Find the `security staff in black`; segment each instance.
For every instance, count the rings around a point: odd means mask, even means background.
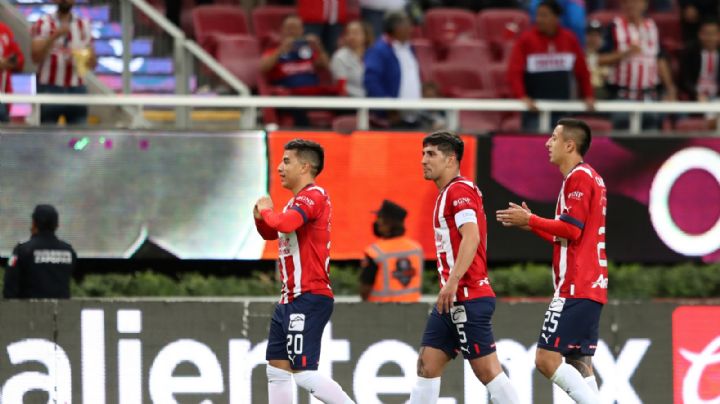
[[[77,258],[76,254],[71,245],[57,238],[55,232],[58,226],[58,212],[52,205],[37,205],[32,215],[31,239],[16,246],[8,262],[8,267],[5,273],[3,295],[7,299],[63,299],[70,298],[70,282]]]

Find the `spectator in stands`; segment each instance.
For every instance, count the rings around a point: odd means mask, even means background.
[[[601,65],[607,65],[611,67],[608,79],[608,89],[611,98],[615,99],[654,102],[661,99],[658,89],[661,82],[664,88],[663,99],[668,100],[675,100],[677,96],[676,88],[673,82],[669,65],[661,49],[657,27],[652,19],[643,17],[647,6],[647,0],[621,0],[622,15],[615,18],[608,29],[599,61]],[[645,113],[643,117],[643,129],[657,129],[659,122],[658,115]],[[629,121],[629,113],[617,113],[612,116],[616,128],[627,128]]]
[[[717,99],[720,87],[720,45],[720,24],[717,19],[709,19],[702,22],[698,34],[698,39],[687,46],[680,61],[681,65],[679,84],[684,93],[688,95],[690,99],[705,102]],[[712,114],[707,117],[714,126],[716,116]]]
[[[684,41],[688,42],[692,42],[696,40],[701,21],[708,19],[716,19],[720,17],[720,3],[716,0],[679,0],[683,37]]]
[[[519,98],[527,105],[529,112],[523,113],[523,130],[534,131],[538,129],[539,118],[534,99],[565,100],[575,98],[573,91],[573,81],[577,82],[577,86],[589,110],[594,110],[594,99],[590,76],[583,51],[573,33],[560,26],[561,6],[554,0],[544,0],[538,5],[536,19],[534,27],[520,35],[513,47],[508,65],[508,81],[515,97]],[[551,120],[555,123],[560,117],[561,113],[554,113]]]
[[[365,54],[365,65],[364,86],[368,97],[396,98],[405,99],[421,99],[421,84],[419,66],[410,44],[412,26],[408,16],[402,12],[393,12],[386,16],[384,28],[385,35],[379,39],[375,43]],[[413,127],[417,125],[418,114],[414,112],[398,113],[388,111],[387,116],[389,126],[402,127]]]
[[[361,21],[353,21],[347,25],[344,40],[344,46],[336,51],[333,55],[330,64],[331,71],[336,82],[344,82],[346,93],[352,97],[365,97],[365,91],[363,83],[364,75],[364,56],[367,49],[373,42],[373,36],[369,25]]]
[[[75,0],[53,0],[57,7],[56,14],[47,14],[37,20],[32,29],[32,60],[38,66],[37,77],[37,92],[55,94],[86,94],[87,90],[83,76],[85,71],[93,69],[98,65],[93,46],[92,29],[90,20],[73,14],[72,10]],[[83,124],[87,122],[87,107],[76,105],[48,105],[40,107],[41,123],[57,123],[60,116],[64,116],[67,124]]]
[[[561,23],[563,27],[573,32],[582,48],[585,43],[586,13],[584,1],[572,0],[556,0],[562,10]],[[536,17],[538,7],[542,2],[542,0],[531,0],[529,13],[534,20]]]
[[[361,11],[361,18],[372,26],[374,37],[380,37],[384,32],[384,21],[385,15],[394,12],[403,11],[408,4],[408,0],[359,0]]]
[[[24,56],[20,48],[14,38],[14,34],[8,26],[0,22],[0,93],[12,93],[12,87],[11,76],[12,72],[21,72],[24,65]],[[10,104],[0,104],[0,122],[9,122],[10,118]]]
[[[263,54],[260,64],[261,71],[266,75],[271,85],[287,89],[291,94],[300,95],[316,95],[322,93],[317,69],[327,69],[329,65],[329,59],[318,37],[311,34],[303,35],[303,21],[296,15],[289,15],[283,21],[281,29],[281,41],[279,46],[268,50]],[[309,126],[306,111],[298,109],[288,109],[288,113],[292,114],[295,126]]]
[[[586,60],[591,76],[591,81],[594,93],[595,99],[607,99],[606,80],[608,73],[608,67],[599,65],[599,53],[603,46],[603,40],[604,30],[600,22],[596,20],[589,21],[586,31],[586,45],[585,50],[586,56]]]
[[[55,232],[58,226],[58,212],[52,205],[37,205],[32,215],[31,239],[15,247],[8,261],[8,267],[4,276],[3,297],[7,299],[65,299],[70,298],[70,285],[72,273],[76,262],[76,254],[71,245],[57,238]]]
[[[297,7],[298,13],[304,24],[306,33],[315,35],[321,39],[325,50],[329,53],[333,53],[337,47],[338,42],[343,30],[343,26],[347,21],[347,0],[297,0]]]

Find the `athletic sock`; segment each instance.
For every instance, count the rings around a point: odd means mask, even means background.
[[[486,386],[490,394],[492,404],[519,404],[519,399],[515,390],[509,379],[505,373],[501,372],[489,383]]]
[[[586,382],[580,373],[573,367],[563,362],[558,368],[555,373],[550,379],[553,382],[563,389],[577,404],[597,404],[599,401],[597,396]]]
[[[599,397],[599,390],[598,385],[596,379],[597,378],[593,375],[594,376],[589,376],[584,379],[587,385],[590,386],[591,390],[595,393],[595,395]]]
[[[434,404],[439,400],[441,377],[431,378],[418,377],[415,385],[412,390],[408,404]]]
[[[268,381],[268,396],[269,404],[283,404],[292,403],[293,396],[292,373],[269,365],[266,368],[266,373]]]
[[[355,404],[352,400],[342,389],[337,382],[317,371],[304,371],[294,374],[296,384],[308,391],[317,399],[327,404]]]

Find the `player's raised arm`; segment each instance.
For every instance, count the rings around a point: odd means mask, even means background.
[[[298,229],[305,221],[306,213],[299,207],[294,205],[289,209],[281,213],[275,213],[273,210],[273,204],[271,198],[266,196],[259,199],[256,205],[256,209],[258,210],[264,224],[271,229],[284,233],[289,233]]]

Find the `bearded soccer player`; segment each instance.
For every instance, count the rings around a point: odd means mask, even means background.
[[[455,134],[442,131],[428,135],[423,141],[422,160],[424,179],[434,181],[441,193],[437,198],[433,214],[438,269],[441,287],[436,304],[429,317],[422,340],[417,368],[418,379],[410,397],[410,404],[436,403],[439,398],[441,376],[446,365],[460,353],[468,360],[477,378],[488,388],[493,404],[519,403],[516,392],[502,369],[497,357],[491,323],[491,318],[495,308],[495,295],[488,280],[486,260],[487,228],[481,192],[470,180],[460,175],[460,164],[464,149],[463,141]]]
[[[607,301],[608,276],[605,249],[605,238],[606,190],[603,180],[592,167],[582,160],[591,144],[591,130],[585,122],[574,119],[561,119],[546,144],[550,161],[560,169],[564,179],[557,203],[554,219],[546,219],[533,214],[523,201],[522,206],[510,202],[510,208],[497,212],[497,218],[503,225],[517,227],[531,231],[554,245],[553,263],[554,297],[545,316],[537,347],[536,366],[541,373],[563,389],[578,403],[599,403],[599,395],[591,360],[597,346],[599,322],[602,308]]]
[[[318,372],[322,333],[332,313],[334,301],[329,279],[329,258],[331,206],[329,197],[325,190],[314,183],[316,176],[322,172],[324,164],[324,150],[318,143],[297,138],[286,144],[282,160],[278,167],[279,176],[283,187],[292,191],[294,195],[280,213],[273,212],[273,201],[266,196],[259,199],[254,209],[256,228],[265,241],[279,239],[279,267],[282,278],[282,295],[272,317],[266,354],[269,404],[284,404],[293,402],[293,389],[292,380],[322,402],[336,404],[354,403],[336,382]]]

